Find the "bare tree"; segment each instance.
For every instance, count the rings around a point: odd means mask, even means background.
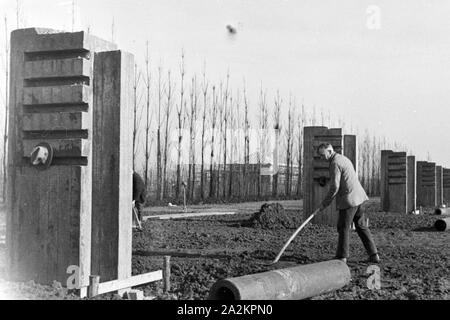
[[[146,55],[145,59],[146,71],[146,75],[145,82],[147,98],[146,101],[146,115],[145,138],[145,167],[144,171],[146,172],[144,174],[145,184],[148,189],[149,173],[149,164],[150,152],[149,147],[150,125],[151,121],[150,114],[150,105],[151,89],[150,91],[151,85],[150,65],[149,56],[149,44],[147,40],[146,45]]]
[[[288,120],[287,127],[285,132],[286,136],[286,144],[287,148],[286,157],[286,163],[287,167],[285,179],[285,194],[290,197],[291,191],[292,169],[292,162],[293,147],[294,125],[293,121],[294,117],[293,112],[293,107],[292,96],[290,96],[289,105],[288,116]]]
[[[205,145],[205,131],[206,127],[207,105],[207,97],[209,84],[206,79],[206,67],[205,65],[203,72],[202,92],[203,96],[203,107],[202,126],[201,149],[201,176],[200,189],[201,199],[204,200],[204,167]]]
[[[274,103],[275,108],[274,109],[273,119],[274,123],[274,128],[276,136],[274,150],[276,150],[274,153],[273,162],[274,170],[276,165],[277,171],[273,174],[272,189],[272,196],[275,197],[278,195],[278,182],[279,174],[278,170],[279,164],[278,165],[279,155],[279,143],[281,127],[280,118],[280,114],[282,103],[282,98],[278,89]]]
[[[325,117],[323,108],[322,106],[320,112],[321,122],[321,126],[325,126]]]
[[[313,107],[313,111],[311,117],[311,124],[312,126],[316,126],[317,122],[316,108],[315,104]]]
[[[224,144],[223,148],[224,152],[224,157],[223,168],[224,172],[226,172],[227,160],[227,143],[228,127],[229,115],[229,111],[227,108],[228,100],[229,96],[229,73],[227,73],[227,78],[225,90],[223,97],[223,105],[222,122],[224,127],[223,134],[223,140]],[[226,180],[224,177],[223,182],[223,197],[226,198]]]
[[[228,189],[228,197],[232,197],[233,193],[232,190],[234,176],[233,178],[233,165],[234,155],[236,154],[235,149],[235,138],[236,134],[235,125],[235,113],[233,107],[233,99],[231,91],[230,93],[230,103],[228,115],[229,119],[230,129],[230,153],[229,170]],[[237,101],[234,103],[236,104],[239,102]]]
[[[219,119],[219,123],[220,125],[218,137],[219,141],[217,160],[217,184],[216,188],[217,194],[217,198],[220,198],[220,184],[222,180],[221,177],[221,162],[223,151],[223,143],[224,119],[224,115],[223,92],[223,83],[221,82],[219,86],[219,92],[218,97],[219,105],[218,103]]]
[[[111,29],[111,42],[114,42],[115,38],[115,20],[113,16],[112,20]]]
[[[75,0],[72,0],[72,32],[74,32],[75,22]]]
[[[141,74],[138,69],[137,64],[134,65],[134,69],[133,90],[133,117],[134,121],[133,132],[133,170],[135,170],[135,163],[137,151],[137,145],[136,141],[138,132],[138,126],[137,111],[139,102],[138,101],[138,88],[140,80]]]
[[[21,9],[20,0],[16,0],[16,28],[19,29],[20,27],[20,21]]]
[[[195,164],[196,160],[195,155],[196,126],[196,123],[198,114],[197,110],[198,100],[197,79],[195,75],[192,80],[190,95],[190,136],[189,159],[190,157],[189,164],[189,172],[188,179],[189,195],[190,199],[194,199],[195,179]]]
[[[164,153],[163,176],[163,181],[162,190],[163,194],[162,198],[167,198],[167,171],[168,155],[169,133],[169,129],[170,123],[169,123],[171,112],[172,112],[174,84],[172,82],[171,77],[171,73],[172,72],[168,71],[168,76],[166,96],[167,99],[165,111],[165,130],[164,149]]]
[[[217,87],[213,86],[212,91],[212,107],[210,115],[211,121],[211,142],[210,165],[210,180],[209,197],[212,198],[215,196],[214,187],[216,184],[214,177],[214,159],[215,153],[214,155],[215,145],[215,132],[217,121],[218,102],[218,98],[216,92],[216,88]]]
[[[162,68],[160,65],[158,68],[158,111],[157,134],[157,196],[159,200],[162,200],[162,157],[161,150],[162,152],[161,133],[161,110],[163,95],[165,90],[164,86],[162,82]]]
[[[371,148],[371,152],[370,156],[372,161],[371,168],[371,194],[373,197],[376,193],[376,185],[377,181],[376,176],[377,167],[376,160],[377,151],[376,147],[377,145],[375,136],[372,137]]]
[[[248,101],[246,91],[245,82],[244,84],[243,94],[244,102],[244,134],[245,138],[244,149],[244,170],[243,174],[244,182],[244,196],[247,200],[249,190],[248,189],[248,171],[250,152],[250,143],[249,130],[250,132],[249,118]]]
[[[261,85],[259,103],[259,143],[258,158],[258,187],[257,185],[258,193],[258,197],[261,197],[262,193],[262,175],[261,177],[262,162],[265,161],[266,153],[267,140],[268,118],[268,112],[266,98],[267,94],[264,90],[264,93]]]
[[[303,174],[302,176],[303,162],[303,134],[304,126],[306,122],[306,115],[304,106],[302,103],[301,111],[299,112],[297,124],[298,125],[297,130],[297,142],[298,148],[297,146],[298,154],[298,168],[297,191],[297,195],[298,197],[302,196],[302,182]]]
[[[185,124],[186,115],[185,111],[184,90],[185,65],[184,58],[184,51],[182,51],[181,59],[180,72],[181,77],[180,92],[180,102],[177,106],[178,131],[178,137],[177,160],[176,185],[176,198],[178,199],[180,195],[181,179],[181,153],[182,145],[183,131]]]

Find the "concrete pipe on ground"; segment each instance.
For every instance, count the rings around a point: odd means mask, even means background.
[[[445,215],[449,214],[450,216],[450,208],[444,207],[439,207],[441,208],[436,208],[434,213],[436,214],[434,215]]]
[[[283,269],[270,271],[262,273],[227,279],[220,280],[213,285],[209,294],[209,300],[298,300],[308,298],[329,292],[342,288],[350,282],[351,278],[350,271],[346,263],[338,260],[329,261]]]
[[[434,227],[439,231],[446,231],[450,230],[450,218],[446,218],[444,219],[440,219],[435,222]]]

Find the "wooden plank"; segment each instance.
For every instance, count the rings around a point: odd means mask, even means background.
[[[318,150],[317,149],[321,144],[326,143],[330,143],[333,147],[337,146],[338,147],[342,147],[343,145],[343,144],[342,140],[338,137],[322,138],[317,138],[316,136],[313,145],[314,149]]]
[[[132,85],[133,81],[134,59],[132,55],[119,51],[95,53],[94,74],[94,82],[95,92],[93,114],[93,188],[92,263],[91,274],[99,275],[102,282],[118,279],[126,279],[131,276],[132,212],[132,138],[133,120],[131,111],[133,102]]]
[[[88,114],[84,112],[60,112],[56,113],[25,113],[23,116],[23,130],[27,131],[40,130],[85,130],[89,129],[90,125],[90,119]]]
[[[405,177],[389,177],[388,180],[388,185],[391,184],[406,184],[407,178]]]
[[[120,290],[125,288],[129,288],[133,287],[152,282],[159,281],[163,279],[163,271],[161,270],[156,271],[127,278],[123,279],[110,281],[106,282],[101,282],[98,286],[98,294],[102,294]]]
[[[85,85],[62,85],[60,86],[38,87],[28,87],[24,88],[23,92],[23,96],[24,104],[31,105],[65,104],[85,103],[89,103],[91,99],[91,91],[89,87]]]
[[[30,28],[26,29],[13,30],[12,35],[18,38],[32,39],[35,40],[22,43],[23,50],[28,53],[38,53],[43,52],[44,57],[49,55],[47,51],[54,52],[61,52],[74,51],[73,57],[79,56],[80,49],[97,51],[98,50],[115,50],[117,45],[88,34],[84,31],[69,33],[71,32],[62,32],[45,28]]]
[[[170,265],[170,256],[165,256],[164,259],[163,272],[163,276],[164,284],[163,289],[164,293],[168,293],[170,289],[171,268]]]
[[[388,164],[388,170],[391,171],[401,171],[405,170],[405,172],[407,168],[406,164],[406,160],[404,164]]]
[[[59,59],[45,60],[27,61],[25,64],[25,79],[47,78],[60,77],[69,77],[84,76],[89,77],[91,73],[91,62],[85,59],[80,57],[81,58],[73,58]]]
[[[233,215],[237,213],[235,212],[198,212],[194,213],[190,213],[170,214],[156,215],[146,216],[142,218],[144,222],[145,221],[151,219],[166,220],[177,219],[188,218],[201,217],[214,216],[229,215]]]
[[[397,158],[393,158],[390,156],[389,155],[388,164],[389,165],[406,164],[406,159],[405,157]]]
[[[74,157],[88,157],[90,153],[90,147],[89,142],[85,139],[65,139],[63,140],[49,140],[47,141],[53,149],[55,158]],[[35,147],[40,141],[32,140],[23,140],[24,151],[23,156],[29,158],[32,152]]]
[[[388,178],[406,178],[406,170],[404,171],[388,171]]]

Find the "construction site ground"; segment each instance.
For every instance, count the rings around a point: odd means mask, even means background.
[[[219,215],[168,220],[147,219],[143,224],[143,232],[133,232],[133,247],[132,270],[133,275],[154,271],[162,268],[164,255],[171,255],[171,290],[164,294],[161,281],[137,287],[148,297],[155,299],[206,299],[213,283],[220,279],[329,260],[334,257],[337,241],[337,228],[312,224],[306,226],[288,248],[278,264],[272,266],[268,265],[303,220],[302,201],[280,201],[290,222],[282,225],[263,226],[251,224],[251,218],[265,202],[223,205],[201,205],[187,208],[192,212],[211,211],[236,211],[235,215]],[[351,234],[350,255],[348,262],[352,278],[351,283],[339,290],[311,298],[317,300],[338,299],[450,299],[450,232],[437,232],[432,225],[440,216],[433,215],[431,208],[422,215],[411,215],[379,212],[379,198],[372,198],[365,206],[371,230],[382,260],[380,264],[380,289],[368,288],[367,284],[369,264],[362,244],[354,230]],[[11,283],[0,279],[0,298],[45,299],[78,299],[57,283],[52,286],[43,286],[32,283]],[[184,209],[179,207],[148,208],[143,215],[180,213]],[[116,294],[106,294],[95,299],[120,299]],[[0,264],[4,263],[5,245],[0,244]]]

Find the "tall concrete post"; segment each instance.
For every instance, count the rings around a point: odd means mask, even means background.
[[[381,179],[382,190],[381,197],[382,210],[392,212],[403,213],[407,213],[407,159],[406,152],[395,152],[388,150],[382,150],[382,155],[381,168],[382,172]]]
[[[388,155],[394,152],[391,150],[381,150],[380,169],[380,207],[381,211],[385,211],[385,212],[389,211],[389,202],[388,177]]]
[[[437,207],[441,207],[443,203],[443,170],[442,166],[436,166],[436,205]]]
[[[416,210],[416,165],[415,156],[408,156],[407,159],[407,211],[408,213],[417,211]]]
[[[329,163],[325,160],[321,160],[317,153],[317,147],[322,143],[330,143],[336,152],[343,154],[343,142],[342,129],[329,129],[326,127],[305,127],[304,130],[304,188],[304,204],[303,202],[304,217],[306,218],[310,215],[318,208],[328,192],[330,175],[329,172]],[[312,220],[313,223],[332,226],[336,226],[338,213],[337,213],[335,201],[323,212]]]
[[[432,162],[418,161],[417,164],[417,205],[425,207],[436,207],[436,164]]]
[[[93,133],[93,178],[92,221],[92,275],[100,275],[100,282],[104,282],[117,279],[125,279],[131,276],[132,236],[132,202],[133,116],[133,87],[134,59],[132,55],[119,51],[95,53],[94,74],[94,112]]]
[[[357,175],[358,175],[358,156],[357,139],[356,135],[344,135],[344,146],[343,151],[344,149],[344,155],[351,161],[353,165]]]
[[[446,168],[443,168],[443,202],[448,206],[450,206],[450,169]]]
[[[93,115],[94,105],[93,92],[95,52],[117,49],[115,45],[81,32],[71,33],[32,28],[13,31],[11,37],[11,63],[9,121],[7,212],[7,241],[8,275],[11,280],[25,281],[32,280],[44,284],[51,284],[55,280],[65,285],[74,280],[73,285],[80,290],[81,295],[85,295],[91,272],[92,197],[97,196],[93,190],[93,153],[92,146],[94,134],[102,134],[93,130]],[[30,159],[32,153],[41,142],[47,143],[45,148],[53,158],[49,166],[33,165]]]

